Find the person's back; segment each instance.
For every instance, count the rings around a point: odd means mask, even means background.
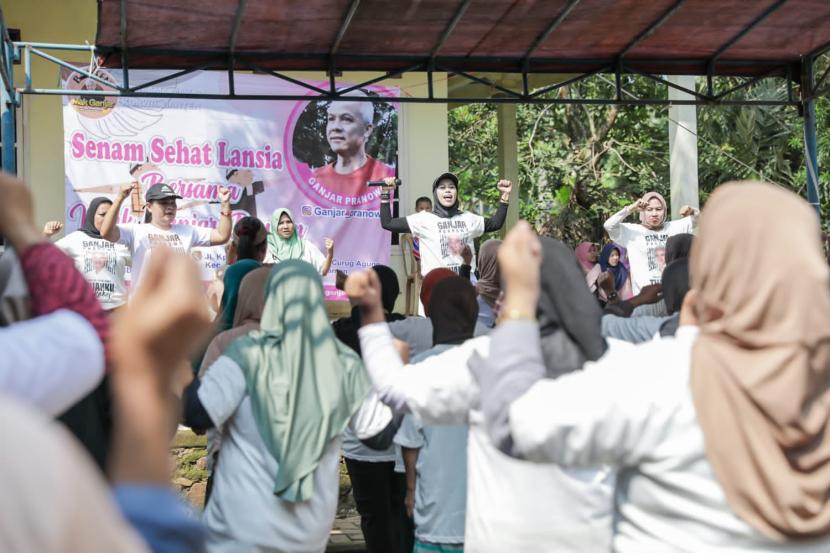
[[[209,551],[230,551],[244,543],[290,552],[319,552],[324,548],[335,512],[337,502],[340,437],[333,439],[327,446],[314,473],[314,494],[309,501],[293,503],[280,499],[273,492],[279,464],[269,452],[256,424],[242,371],[224,356],[207,372],[200,387],[199,396],[211,416],[227,417],[222,442],[221,456],[214,472],[215,482],[210,500],[205,508],[204,521],[210,530]]]
[[[614,498],[615,508],[613,551],[620,553],[637,553],[645,551],[665,551],[693,553],[723,553],[737,551],[754,551],[814,553],[830,550],[830,539],[775,544],[733,513],[708,459],[689,384],[692,350],[698,329],[686,326],[679,329],[676,337],[669,337],[630,348],[611,348],[606,356],[595,363],[586,365],[583,376],[592,378],[596,402],[607,396],[607,405],[617,406],[628,405],[614,419],[606,418],[604,433],[607,444],[598,446],[599,451],[610,449],[626,450],[625,463],[619,470]],[[563,405],[560,401],[560,408],[572,409],[575,405]],[[653,363],[642,364],[642,359],[653,359]],[[625,402],[616,401],[614,397],[627,397]],[[565,395],[578,395],[572,390]],[[583,429],[575,427],[577,435]],[[611,445],[619,438],[619,445]]]
[[[428,551],[430,545],[439,544],[442,551],[463,550],[465,517],[467,468],[467,442],[468,428],[467,424],[449,425],[424,425],[411,415],[407,415],[395,438],[395,443],[408,450],[417,451],[417,480],[414,498],[414,517],[416,542],[415,551]],[[413,358],[411,362],[416,363],[454,347],[443,343]]]

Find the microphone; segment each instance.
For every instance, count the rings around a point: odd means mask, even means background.
[[[383,180],[378,180],[376,181],[368,181],[366,182],[366,186],[373,187],[379,187],[386,186],[386,182]],[[401,186],[401,180],[397,177],[395,180],[395,185],[397,186]]]

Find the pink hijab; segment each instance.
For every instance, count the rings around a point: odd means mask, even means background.
[[[575,249],[575,254],[584,273],[589,273],[597,263],[589,261],[589,252],[594,243],[586,241],[579,244]]]

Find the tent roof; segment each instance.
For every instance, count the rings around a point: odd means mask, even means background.
[[[212,68],[265,68],[274,70],[397,71],[411,70],[558,73],[614,72],[618,68],[658,74],[740,75],[753,76],[799,70],[802,58],[824,52],[830,45],[830,2],[824,0],[248,0],[100,0],[96,43],[108,67],[121,67],[123,51],[129,68],[189,69],[206,65]]]

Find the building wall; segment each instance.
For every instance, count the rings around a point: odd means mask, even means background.
[[[18,172],[30,186],[34,194],[36,223],[40,225],[51,219],[62,220],[64,211],[64,157],[61,97],[24,95],[18,132],[20,151]],[[399,143],[399,173],[404,185],[401,189],[402,214],[410,212],[415,198],[422,195],[431,196],[431,183],[435,176],[448,169],[447,106],[442,104],[402,104]],[[93,0],[5,0],[2,5],[7,27],[20,29],[22,41],[73,44],[94,43],[97,21],[97,3]],[[34,87],[57,88],[59,67],[33,56]],[[402,95],[426,95],[426,74],[410,74],[380,84],[400,87]],[[48,52],[67,61],[89,63],[82,53]],[[378,74],[356,73],[343,76],[343,81],[356,82],[374,77]],[[435,93],[442,96],[446,91],[446,81],[441,75],[435,74]],[[392,262],[399,275],[402,271],[400,250],[396,245],[392,250]],[[322,73],[293,73],[298,78],[326,79]],[[22,66],[16,66],[16,86],[23,86]]]

